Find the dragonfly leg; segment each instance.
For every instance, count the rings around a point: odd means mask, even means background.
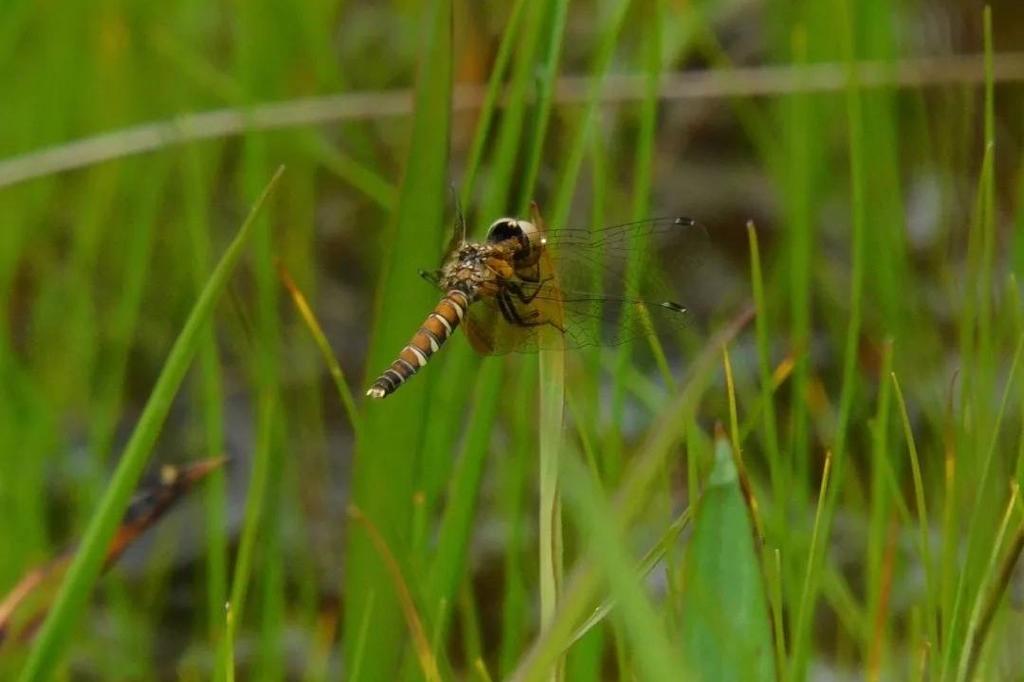
[[[539,310],[531,310],[528,314],[524,315],[517,309],[515,304],[511,297],[509,290],[504,290],[496,296],[502,316],[510,323],[522,327],[537,327],[547,325],[551,325],[564,334],[566,329],[548,319],[536,319],[542,316]]]
[[[527,294],[524,287],[515,282],[507,282],[506,285],[509,290],[516,295],[521,302],[528,304],[532,302],[540,292],[544,284],[552,280],[554,277],[548,277],[535,283],[532,293]]]
[[[418,272],[421,278],[434,285],[435,286],[440,286],[440,271],[428,271],[421,269]]]

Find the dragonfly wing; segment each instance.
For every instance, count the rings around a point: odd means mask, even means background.
[[[665,218],[618,225],[597,230],[566,229],[546,231],[544,256],[534,271],[506,281],[506,295],[501,298],[486,297],[472,303],[464,321],[465,332],[473,348],[482,355],[613,345],[655,334],[661,337],[674,337],[691,319],[677,297],[676,281],[691,274],[702,260],[708,241],[706,230],[695,221],[679,218]],[[671,267],[661,266],[664,253],[671,253]]]
[[[463,323],[467,337],[472,347],[480,354],[489,355],[503,354],[511,352],[532,352],[539,349],[537,328],[514,324],[504,318],[496,299],[487,298],[475,302],[471,305]]]
[[[697,276],[709,245],[707,231],[699,223],[685,218],[663,218],[624,224],[596,230],[553,230],[547,235],[546,248],[557,276],[557,285],[548,285],[538,293],[538,299],[560,298],[565,320],[566,346],[615,345],[646,336],[675,337],[692,319],[678,293],[686,289],[685,282]]]

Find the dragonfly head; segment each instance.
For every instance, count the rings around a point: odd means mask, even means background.
[[[513,218],[506,217],[496,220],[489,228],[486,239],[488,243],[495,244],[514,240],[519,244],[514,257],[517,266],[532,265],[538,261],[545,242],[538,229],[532,222]]]

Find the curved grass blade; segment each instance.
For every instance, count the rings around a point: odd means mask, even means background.
[[[417,609],[411,592],[403,576],[398,562],[388,546],[386,541],[374,524],[354,505],[349,506],[349,516],[364,527],[375,549],[380,555],[399,596],[398,601],[413,639],[414,646],[424,677],[430,682],[440,682],[440,674],[435,656],[426,635],[426,631]]]
[[[337,390],[338,394],[357,439],[359,438],[361,421],[357,412],[352,393],[345,379],[344,374],[316,316],[309,305],[307,299],[294,281],[283,263],[277,262],[279,277],[283,285],[288,292],[296,308],[319,349]]]
[[[985,602],[988,597],[989,587],[996,574],[996,566],[1010,520],[1018,498],[1019,487],[1015,482],[1011,482],[1011,495],[993,545],[989,561],[980,579],[977,597],[968,624],[964,647],[957,672],[956,682],[966,682],[969,678],[970,672],[976,668],[977,662],[980,657],[983,640],[978,638],[979,628],[982,621],[982,614]]]
[[[20,678],[24,682],[47,679],[60,660],[71,630],[82,611],[103,564],[105,551],[115,534],[118,518],[126,508],[130,497],[190,363],[203,338],[203,330],[252,233],[256,217],[284,171],[280,166],[257,200],[245,221],[208,280],[172,348],[135,428],[126,446],[113,478],[86,529],[81,548],[74,560]]]
[[[691,507],[687,507],[669,526],[655,545],[642,558],[636,570],[639,577],[644,578],[650,574],[669,550],[689,523],[692,517]],[[594,610],[593,614],[576,629],[567,645],[567,648],[579,641],[594,627],[606,619],[615,607],[616,603],[614,599],[610,598],[605,600]]]
[[[635,661],[644,678],[656,680],[687,679],[679,674],[683,669],[676,650],[665,631],[664,625],[636,573],[620,526],[616,521],[613,507],[602,495],[595,480],[583,464],[573,458],[566,458],[564,469],[567,500],[576,520],[589,542],[591,555],[607,579],[613,595],[618,598],[621,621],[627,638],[636,654]]]

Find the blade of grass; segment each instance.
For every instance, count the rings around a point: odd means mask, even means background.
[[[582,162],[589,143],[589,138],[597,121],[601,90],[609,70],[619,34],[631,2],[625,1],[614,5],[611,15],[604,24],[590,72],[592,77],[584,111],[580,116],[578,125],[565,156],[565,161],[560,173],[560,183],[556,192],[550,223],[557,228],[566,225]]]
[[[215,471],[207,485],[205,498],[206,518],[206,585],[209,629],[212,640],[224,625],[224,604],[227,597],[228,545],[226,526],[226,477],[223,471]],[[205,228],[209,220],[205,210],[209,199],[206,190],[206,178],[203,172],[203,158],[199,150],[192,146],[185,151],[183,176],[185,223],[189,233],[192,252],[193,276],[197,293],[201,291],[202,283],[209,273],[211,260],[209,237]],[[223,393],[216,339],[212,329],[208,325],[198,353],[200,382],[198,390],[205,434],[206,453],[211,456],[224,452]]]
[[[374,524],[355,505],[350,505],[349,514],[351,518],[362,525],[381,558],[399,596],[398,602],[410,633],[413,639],[414,647],[424,677],[430,682],[440,682],[440,674],[433,650],[427,638],[423,622],[418,613],[412,595],[402,573],[398,563],[384,538]]]
[[[562,516],[559,476],[559,461],[563,435],[565,399],[565,356],[560,351],[541,351],[538,362],[538,379],[540,388],[538,433],[539,439],[539,510],[538,553],[540,631],[546,631],[554,616],[562,586],[563,561]],[[524,207],[532,198],[550,115],[551,102],[567,12],[568,0],[558,0],[548,4],[548,31],[546,51],[542,58],[539,76],[539,94],[526,164],[526,179],[520,205]],[[564,677],[564,660],[555,660],[549,679],[557,681]],[[542,233],[546,229],[536,204],[531,203],[532,220]],[[562,325],[562,311],[559,305],[555,311],[557,325]],[[546,272],[554,273],[546,253],[543,257]]]
[[[543,351],[539,358],[539,384],[540,388],[539,409],[539,533],[538,537],[539,563],[540,630],[543,634],[552,624],[559,599],[563,577],[561,492],[559,482],[560,458],[563,436],[565,396],[565,354],[560,351]],[[555,660],[549,680],[562,680],[564,660]],[[533,223],[543,232],[545,228],[538,209],[533,205]],[[560,305],[553,313],[555,324],[560,327],[563,322]],[[542,257],[544,261],[544,272],[554,272],[546,252]]]
[[[957,584],[952,613],[944,631],[949,633],[943,643],[942,672],[940,679],[945,680],[963,651],[959,645],[960,613],[964,600],[971,598],[967,595],[968,583],[974,579],[969,570],[981,537],[985,530],[982,526],[984,515],[981,505],[975,504],[972,509],[967,526],[967,543],[964,566],[960,571]],[[990,441],[982,461],[975,492],[978,499],[984,499],[992,469],[992,463],[995,458],[1001,426],[1024,346],[1024,335],[1018,341],[1000,403],[990,435]]]
[[[863,643],[869,649],[868,662],[869,675],[872,671],[871,662],[876,661],[880,664],[883,653],[878,647],[884,644],[883,635],[877,628],[885,629],[886,617],[881,613],[882,589],[882,573],[891,569],[883,558],[892,553],[892,529],[896,522],[893,516],[891,496],[887,488],[886,469],[889,464],[889,431],[892,388],[892,383],[883,379],[892,372],[893,339],[887,339],[883,342],[879,387],[875,415],[869,423],[871,434],[871,468],[869,488],[869,508],[867,592],[872,623],[877,626],[869,641]],[[876,652],[876,657],[872,659],[871,651]]]
[[[617,596],[622,622],[636,656],[635,661],[639,671],[648,679],[665,680],[675,679],[684,670],[656,612],[635,573],[634,563],[627,550],[612,508],[603,497],[585,466],[574,458],[565,458],[564,465],[567,497],[577,522],[588,540],[591,556],[609,582],[613,594]]]
[[[523,9],[527,0],[517,0],[510,10],[487,85],[483,100],[481,104],[480,114],[466,163],[466,169],[462,184],[461,203],[467,206],[470,202],[478,168],[483,157],[484,146],[488,138],[504,75],[508,67],[513,48],[519,35],[519,26],[523,16]]]
[[[366,364],[371,377],[390,364],[436,302],[436,294],[415,275],[426,256],[441,245],[447,187],[451,121],[452,65],[452,9],[450,0],[432,0],[415,8],[421,38],[413,120],[395,219],[381,237],[384,253],[375,304],[375,322]],[[414,497],[427,455],[423,450],[426,425],[431,419],[431,395],[437,375],[432,366],[385,401],[366,404],[351,477],[351,500],[376,527],[404,566],[409,549]],[[376,597],[369,627],[374,636],[366,641],[362,666],[365,680],[398,680],[406,639],[395,588],[381,564],[382,558],[365,534],[349,526],[345,551],[346,634],[343,638],[345,661],[352,661],[356,639],[351,632],[365,617],[367,595],[371,590]]]
[[[995,244],[996,214],[995,187],[996,179],[995,158],[993,153],[991,172],[987,176],[987,181],[983,183],[981,200],[982,204],[980,268],[978,275],[978,327],[977,358],[984,382],[981,388],[987,393],[995,367],[993,361],[995,357],[992,312],[993,265]],[[996,141],[993,60],[992,10],[990,5],[986,5],[982,12],[985,80],[984,89],[984,131],[986,148],[996,150]]]
[[[996,571],[996,566],[1005,535],[1007,529],[1018,498],[1019,488],[1015,482],[1011,482],[1011,494],[991,551],[989,561],[981,578],[977,592],[977,597],[969,619],[965,639],[965,646],[961,656],[956,678],[957,682],[965,682],[969,679],[968,674],[971,669],[975,668],[980,657],[982,642],[977,639],[982,616],[982,611],[989,596],[987,592]]]
[[[459,592],[458,601],[458,608],[462,625],[462,648],[465,658],[472,661],[480,661],[482,649],[479,615],[471,581],[466,581]]]
[[[24,682],[47,679],[58,662],[73,627],[83,609],[101,568],[104,551],[128,502],[180,384],[202,339],[202,331],[248,241],[260,210],[282,174],[284,168],[279,168],[255,203],[250,213],[208,280],[172,348],[108,487],[85,532],[81,547],[58,594],[53,607],[31,652],[20,679]]]
[[[785,155],[781,175],[787,201],[785,211],[787,225],[786,242],[787,297],[789,302],[789,340],[795,360],[791,392],[797,396],[808,396],[810,378],[810,362],[809,351],[812,323],[812,263],[814,259],[816,232],[814,228],[813,179],[815,170],[824,166],[817,154],[818,147],[807,131],[815,130],[819,115],[813,99],[807,93],[787,97],[781,104]],[[789,437],[786,449],[791,453],[788,461],[790,480],[805,482],[810,479],[810,464],[809,447],[810,433],[807,401],[800,399],[793,402],[789,417]],[[786,59],[804,68],[809,61],[806,25],[801,23],[788,30],[789,48],[784,55]],[[793,487],[794,505],[803,510],[808,506],[806,485]],[[795,556],[790,556],[790,573],[795,579],[798,563]],[[796,654],[795,639],[791,633],[790,641]],[[778,502],[785,508],[787,497]],[[796,605],[791,603],[789,607],[791,615]]]
[[[235,658],[234,645],[231,638],[225,638],[225,645],[221,648],[220,667],[224,672],[224,680],[227,682],[234,682],[235,678],[234,662]],[[226,602],[224,608],[224,631],[229,632],[234,629],[234,621],[230,602]]]
[[[657,133],[658,91],[663,64],[661,32],[663,28],[660,2],[648,2],[641,5],[646,20],[643,24],[645,31],[642,62],[646,78],[644,96],[640,103],[639,120],[634,161],[634,175],[632,219],[639,222],[649,216],[653,182],[655,138]],[[655,333],[646,307],[639,310],[639,322],[646,330],[650,348],[663,380],[671,393],[676,391],[676,382],[669,368],[668,363],[661,341]],[[650,245],[635,234],[631,238],[629,261],[627,265],[627,286],[632,296],[636,294],[637,278],[650,252]],[[627,343],[620,346],[619,357],[620,370],[616,373],[616,391],[620,382],[619,378],[629,360],[632,344]]]
[[[318,348],[330,374],[353,431],[356,435],[357,441],[360,437],[360,431],[361,421],[357,412],[353,395],[338,361],[314,313],[310,307],[305,297],[293,280],[283,263],[278,262],[278,269],[279,277],[292,299],[294,305]]]
[[[811,583],[815,572],[815,560],[820,537],[821,521],[828,491],[832,460],[831,452],[827,452],[824,465],[815,516],[805,575],[800,598],[795,629],[795,633],[803,633],[807,627],[807,623],[811,615],[814,600]],[[799,679],[795,666],[799,664],[794,650],[793,661],[795,667],[790,669],[791,679]],[[794,642],[794,648],[798,644]]]
[[[1001,566],[995,586],[986,597],[971,646],[971,652],[966,679],[974,679],[974,675],[986,638],[999,605],[1006,593],[1011,581],[1018,561],[1024,547],[1024,522],[1017,529],[1010,549],[1007,553]]]
[[[538,94],[534,114],[534,127],[529,137],[530,143],[526,158],[523,189],[524,193],[519,202],[520,210],[525,210],[533,199],[533,194],[540,167],[540,163],[549,122],[558,66],[568,9],[568,0],[556,0],[548,4],[548,15],[545,22],[548,28],[546,51],[542,56],[537,75]]]
[[[246,504],[243,538],[253,544],[248,557],[251,566],[236,568],[231,591],[236,632],[227,633],[233,638],[245,619],[247,591],[251,591],[259,608],[257,665],[268,678],[280,677],[284,670],[283,650],[279,643],[283,639],[284,555],[282,551],[283,517],[286,513],[284,453],[282,439],[288,403],[282,399],[279,362],[282,346],[279,312],[279,285],[274,268],[276,240],[269,221],[260,219],[254,227],[251,250],[253,330],[253,348],[247,362],[258,404],[255,425],[256,437],[252,454],[253,482]],[[247,197],[262,174],[272,153],[269,140],[251,134],[243,142],[238,184],[243,195]],[[267,68],[270,58],[265,54],[243,49],[237,67],[243,78]],[[251,4],[239,15],[243,30],[239,43],[245,47],[256,41],[249,32],[249,12],[258,11]],[[290,220],[291,202],[282,202],[280,213],[282,219]],[[296,552],[287,558],[296,567],[304,558]],[[291,231],[283,229],[280,240],[285,244]],[[295,172],[296,181],[302,183],[302,167]],[[254,484],[262,476],[264,482],[258,487]],[[262,552],[255,551],[257,541]]]
[[[366,610],[364,612],[362,621],[356,634],[351,663],[351,668],[349,672],[349,679],[353,682],[358,682],[361,675],[363,658],[365,650],[365,646],[369,630],[370,620],[373,612],[374,598],[374,593],[371,591],[367,596]]]
[[[533,448],[534,436],[530,430],[533,421],[533,403],[536,393],[534,372],[521,372],[511,393],[513,409],[511,420],[512,442],[510,448],[511,456],[503,458],[500,474],[503,485],[501,504],[501,515],[508,529],[505,539],[506,550],[503,565],[504,579],[501,615],[501,643],[499,649],[499,678],[507,679],[522,649],[528,628],[526,624],[528,611],[524,558],[527,513],[525,507],[527,472]]]
[[[916,509],[918,518],[918,541],[925,578],[925,630],[931,641],[937,642],[937,626],[938,620],[937,605],[934,600],[936,584],[929,539],[930,525],[925,499],[924,486],[916,444],[901,387],[895,373],[893,371],[890,375],[896,395],[909,454],[914,488]]]
[[[474,669],[477,673],[481,681],[482,682],[492,682],[492,678],[487,668],[485,663],[480,657],[474,660]]]
[[[788,499],[788,483],[784,477],[785,472],[781,458],[776,425],[776,415],[773,396],[775,385],[773,381],[769,345],[772,332],[766,304],[759,243],[756,229],[753,221],[748,221],[747,226],[753,296],[756,309],[755,326],[758,363],[760,374],[761,402],[765,445],[774,500],[779,502]]]
[[[865,229],[867,218],[866,184],[867,180],[865,160],[869,152],[864,130],[864,116],[859,72],[856,61],[855,26],[857,16],[856,7],[850,0],[836,0],[840,6],[840,39],[848,75],[845,99],[848,135],[851,217],[851,260],[849,306],[842,369],[842,379],[831,458],[837,481],[844,481],[847,450],[847,433],[858,385],[857,364],[861,328],[862,302],[865,274]],[[813,547],[822,554],[812,552],[800,603],[797,625],[792,638],[794,649],[794,672],[798,677],[805,674],[811,635],[805,629],[811,626],[810,617],[817,599],[821,569],[841,484],[827,489],[829,494],[824,501],[819,500],[819,511],[823,509],[824,513],[820,518],[816,515],[816,530],[820,530],[824,541]]]
[[[486,456],[489,450],[491,431],[501,404],[501,392],[489,389],[500,382],[503,367],[499,362],[484,364],[478,377],[478,389],[472,402],[474,406],[459,461],[451,482],[448,502],[439,525],[436,544],[431,553],[435,556],[429,570],[430,598],[436,602],[455,603],[464,574]],[[431,620],[441,633],[446,632],[446,620],[442,612],[435,612]]]
[[[767,579],[768,587],[769,602],[772,614],[772,635],[775,648],[776,680],[788,680],[787,669],[785,630],[783,624],[784,608],[782,578],[782,562],[780,549],[776,548],[772,554],[772,568]]]
[[[691,507],[687,507],[669,526],[658,541],[642,558],[635,570],[639,578],[646,578],[667,554],[672,546],[689,523],[692,516]],[[575,630],[566,647],[571,646],[580,640],[598,624],[604,621],[614,608],[616,604],[615,599],[609,598],[603,601],[594,611],[592,615]],[[591,471],[591,475],[597,480],[596,474]]]
[[[233,609],[232,624],[236,629],[242,619],[252,573],[253,559],[266,509],[268,485],[271,478],[270,451],[271,431],[278,406],[273,393],[265,389],[259,396],[259,428],[256,440],[249,488],[246,500],[244,518],[232,579],[229,599]],[[231,646],[236,633],[234,628],[225,633],[224,646]]]
[[[889,615],[889,604],[892,591],[894,561],[898,528],[894,518],[890,524],[888,536],[877,580],[878,584],[872,597],[871,607],[872,611],[870,640],[867,646],[866,677],[869,682],[878,682],[881,674],[884,647],[886,643],[886,625]]]

